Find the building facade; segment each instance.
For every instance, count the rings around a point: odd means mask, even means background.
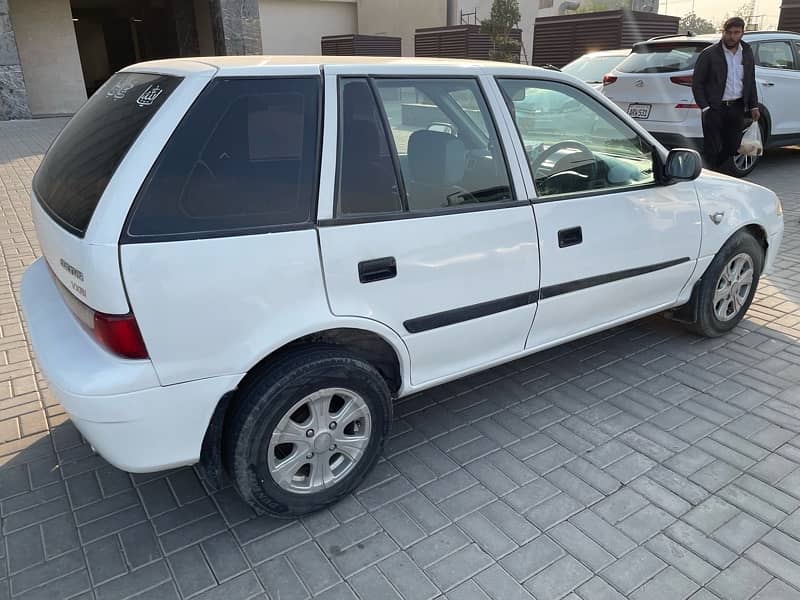
[[[322,36],[351,34],[384,35],[402,38],[402,55],[413,56],[415,29],[479,22],[489,16],[493,0],[0,0],[0,120],[73,114],[111,74],[131,63],[163,58],[217,55],[260,54],[319,54]],[[542,0],[520,0],[524,46],[523,60],[530,57],[534,20]]]

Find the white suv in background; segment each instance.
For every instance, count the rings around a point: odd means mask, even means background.
[[[655,38],[635,45],[630,56],[620,63],[604,80],[603,93],[636,119],[667,147],[689,146],[701,149],[703,138],[700,111],[695,102],[691,87],[695,63],[703,50],[720,39],[718,34],[697,36],[675,36]],[[756,63],[756,79],[760,106],[763,118],[760,122],[766,149],[800,143],[800,111],[797,106],[800,95],[800,34],[788,32],[747,32],[743,40],[753,46]],[[730,174],[744,177],[754,169],[760,159],[738,155],[728,165]]]

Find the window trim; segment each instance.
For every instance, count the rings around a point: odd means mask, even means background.
[[[474,204],[451,207],[446,207],[416,211],[416,212],[367,213],[356,215],[321,219],[317,221],[317,227],[341,226],[414,219],[421,218],[442,217],[452,215],[522,207],[531,205],[526,201],[511,200],[502,202],[495,202],[483,205],[479,204]]]
[[[340,75],[336,75],[337,113],[337,152],[332,217],[328,219],[317,219],[317,226],[324,227],[339,225],[349,225],[441,216],[504,209],[529,204],[524,194],[519,193],[515,184],[506,148],[503,142],[497,114],[495,115],[479,75],[443,75],[383,74],[365,73]],[[477,203],[458,206],[419,210],[411,210],[408,204],[405,181],[390,124],[376,84],[381,80],[405,80],[410,81],[437,80],[472,81],[477,85],[478,91],[491,120],[498,147],[502,156],[513,200],[488,203],[484,205]],[[378,107],[384,133],[387,138],[398,183],[398,187],[402,189],[401,203],[403,207],[402,211],[367,213],[356,215],[337,215],[339,203],[339,184],[341,155],[339,144],[342,135],[341,102],[341,82],[348,79],[364,79],[368,81]]]
[[[388,115],[379,94],[375,80],[369,77],[365,79],[370,91],[378,111],[378,117],[381,122],[381,129],[385,137],[393,167],[400,197],[401,210],[404,212],[411,212],[408,202],[407,189],[401,166],[394,136],[391,131]],[[339,206],[339,189],[337,186],[334,205],[334,215]],[[337,182],[338,180],[339,170],[342,152],[339,152],[337,158]],[[341,115],[341,107],[340,105],[339,119],[340,127],[342,122]]]
[[[212,77],[181,117],[146,174],[128,210],[118,242],[119,246],[134,244],[213,239],[308,230],[314,229],[317,217],[320,190],[324,119],[324,89],[323,74],[313,75],[278,75],[218,76]],[[198,104],[218,85],[231,80],[256,80],[260,81],[281,80],[315,80],[317,84],[316,146],[314,150],[314,172],[308,220],[302,223],[257,226],[235,229],[223,229],[202,232],[162,233],[151,235],[131,235],[130,228],[132,221],[141,202],[142,193],[159,165],[163,155],[178,130],[182,127]]]
[[[671,184],[665,184],[660,180],[657,170],[659,163],[663,160],[658,146],[653,144],[623,120],[610,109],[574,84],[556,79],[537,78],[515,75],[509,76],[492,76],[502,98],[507,115],[517,133],[517,140],[524,156],[523,171],[529,176],[534,196],[528,200],[532,204],[538,204],[582,198],[604,196],[626,192],[630,190],[643,190],[664,187]],[[654,181],[632,186],[610,188],[545,196],[540,196],[536,184],[525,149],[524,141],[518,125],[508,104],[509,100],[501,84],[502,80],[545,82],[571,88],[596,102],[627,126],[650,150],[651,158],[653,162],[653,171]]]

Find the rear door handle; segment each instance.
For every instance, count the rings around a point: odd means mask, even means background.
[[[558,231],[558,237],[559,247],[562,248],[581,244],[583,240],[581,227],[575,227]]]
[[[774,87],[776,84],[773,82],[762,82],[762,85],[769,87]]]
[[[360,262],[358,265],[359,281],[362,283],[370,283],[378,281],[390,279],[396,277],[397,273],[396,261],[394,257],[383,257],[385,258],[374,259]]]

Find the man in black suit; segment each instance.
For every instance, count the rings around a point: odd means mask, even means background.
[[[755,59],[751,46],[742,40],[746,23],[740,18],[734,17],[725,22],[721,41],[705,49],[700,55],[695,66],[692,88],[696,102],[702,110],[702,122],[704,138],[704,156],[707,168],[718,169],[737,153],[745,126],[745,118],[747,114],[755,121],[759,120],[758,96],[755,79]]]

